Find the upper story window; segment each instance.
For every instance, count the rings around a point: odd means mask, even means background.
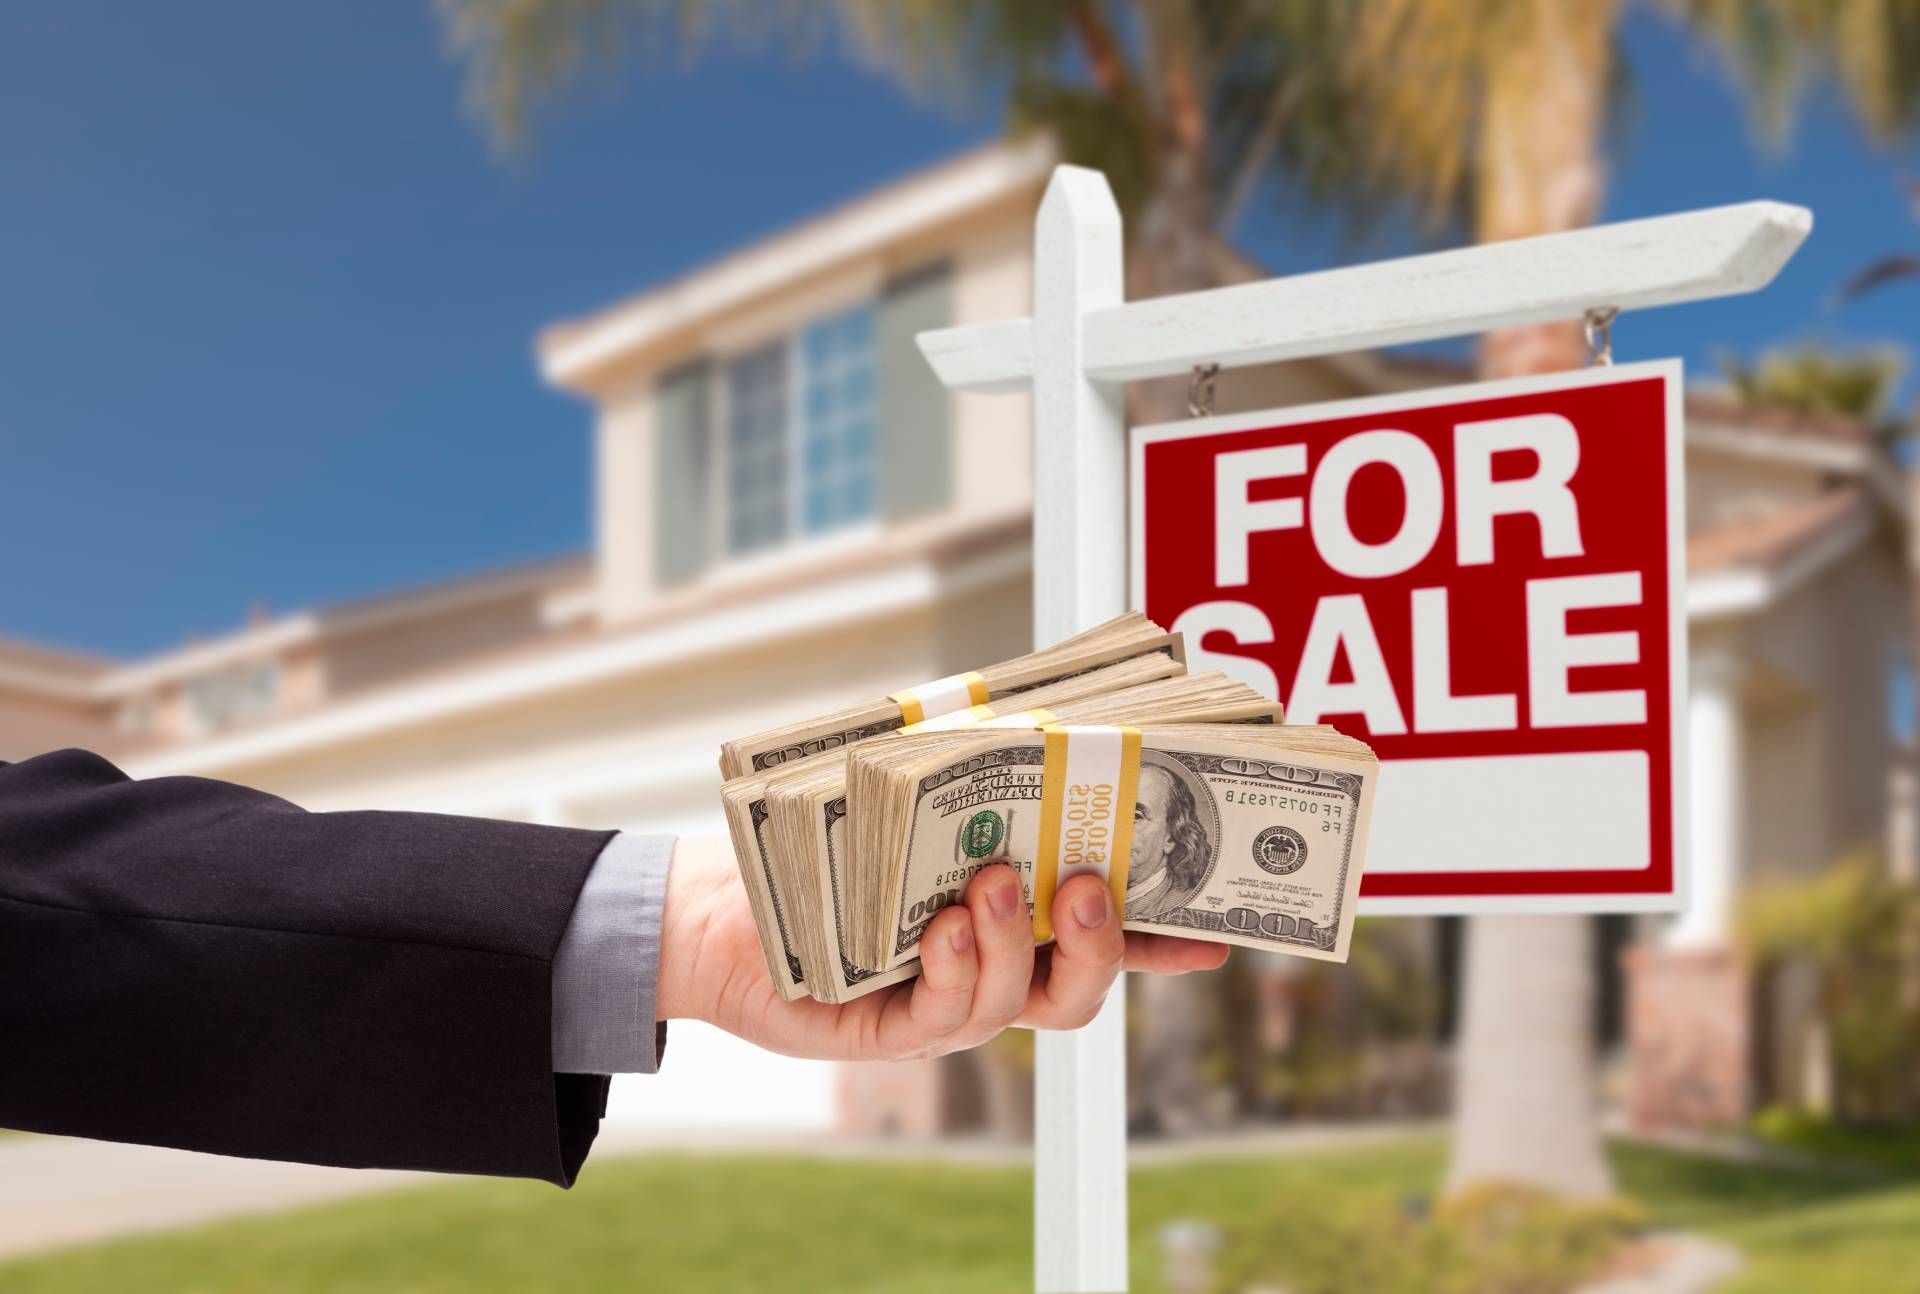
[[[801,527],[807,533],[820,533],[872,518],[876,512],[874,324],[872,308],[862,307],[816,323],[803,332],[800,346],[805,358],[805,379],[800,438],[802,450]]]
[[[784,342],[761,348],[727,364],[727,391],[728,551],[739,554],[767,547],[785,538],[790,526],[789,407],[789,346]]]
[[[717,562],[764,556],[784,546],[877,523],[906,521],[946,508],[953,501],[952,401],[917,349],[916,335],[951,322],[952,268],[936,261],[884,282],[876,297],[806,321],[786,334],[725,356],[696,356],[659,373],[652,391],[652,574],[655,588],[671,588],[695,579]]]
[[[189,723],[199,732],[209,732],[268,715],[273,711],[278,692],[279,670],[274,661],[259,661],[188,679],[182,686]]]
[[[726,529],[728,553],[742,556],[795,538],[818,535],[871,519],[876,513],[874,319],[872,306],[863,304],[806,325],[795,334],[735,358],[725,365],[727,470]]]

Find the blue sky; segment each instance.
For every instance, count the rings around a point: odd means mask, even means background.
[[[589,542],[587,409],[539,384],[529,346],[540,325],[588,310],[996,132],[994,106],[960,117],[903,99],[888,83],[831,57],[803,65],[742,56],[599,79],[546,117],[530,157],[503,163],[461,109],[461,82],[425,4],[380,0],[280,6],[204,0],[161,6],[72,0],[0,11],[0,552],[0,633],[126,655],[234,627],[256,601],[278,612],[584,547]],[[1762,196],[1805,202],[1817,210],[1816,236],[1766,295],[1628,316],[1615,336],[1622,359],[1678,354],[1700,366],[1721,349],[1747,350],[1797,339],[1920,342],[1920,286],[1891,290],[1838,314],[1824,307],[1833,286],[1871,254],[1920,244],[1897,193],[1896,176],[1920,173],[1920,152],[1875,154],[1830,100],[1813,104],[1784,155],[1757,151],[1720,71],[1656,20],[1636,17],[1626,31],[1637,100],[1612,176],[1610,220]],[[1333,225],[1261,214],[1241,234],[1250,250],[1283,271],[1355,258]]]

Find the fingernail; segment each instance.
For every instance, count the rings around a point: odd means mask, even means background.
[[[949,937],[950,946],[956,954],[967,955],[974,947],[974,937],[969,920],[955,923]]]
[[[1083,927],[1089,929],[1098,929],[1106,923],[1110,912],[1111,904],[1110,895],[1103,887],[1075,904],[1074,913],[1076,918]]]
[[[1018,883],[1004,882],[993,885],[990,889],[988,897],[990,906],[995,915],[1004,919],[1012,916],[1020,900]]]

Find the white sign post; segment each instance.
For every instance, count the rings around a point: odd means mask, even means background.
[[[1184,374],[1205,364],[1236,367],[1582,317],[1597,308],[1633,309],[1753,291],[1769,283],[1811,230],[1811,212],[1780,203],[1757,202],[1124,304],[1120,214],[1101,173],[1057,167],[1037,216],[1033,317],[922,333],[918,343],[944,383],[954,389],[1034,392],[1034,620],[1039,647],[1124,611],[1127,599],[1127,442],[1123,387],[1127,380]],[[1117,990],[1097,1019],[1081,1031],[1038,1037],[1036,1078],[1035,1283],[1041,1294],[1127,1289],[1124,996]]]

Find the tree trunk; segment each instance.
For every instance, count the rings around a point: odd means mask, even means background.
[[[1593,1058],[1593,919],[1585,916],[1474,917],[1468,924],[1449,1191],[1493,1180],[1535,1185],[1575,1198],[1602,1198],[1613,1191],[1600,1133]],[[1598,148],[1610,53],[1612,6],[1536,0],[1529,39],[1490,76],[1479,163],[1475,235],[1484,242],[1555,232],[1589,224],[1597,213],[1602,182]],[[1496,378],[1579,367],[1587,358],[1578,326],[1556,323],[1490,334],[1482,348],[1482,371]]]
[[[1449,1192],[1484,1182],[1518,1182],[1543,1187],[1573,1198],[1590,1199],[1611,1195],[1612,1183],[1599,1132],[1591,1050],[1592,990],[1592,923],[1584,916],[1482,917],[1470,921],[1457,1082],[1453,1151],[1447,1185]]]

